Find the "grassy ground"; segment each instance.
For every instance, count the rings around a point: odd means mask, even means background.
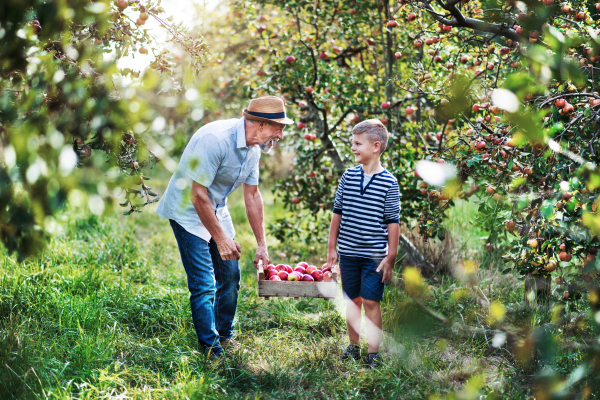
[[[243,249],[241,295],[239,301],[236,331],[243,348],[228,355],[224,363],[210,364],[198,351],[191,319],[186,281],[173,235],[168,223],[149,211],[129,218],[113,214],[99,218],[74,205],[64,212],[64,232],[56,237],[45,254],[22,265],[2,252],[0,259],[0,398],[211,398],[315,399],[429,398],[455,392],[467,399],[484,394],[492,398],[530,398],[532,372],[518,366],[507,351],[490,347],[491,338],[459,336],[441,327],[412,303],[403,290],[389,287],[383,305],[384,312],[386,363],[380,370],[369,370],[359,363],[342,363],[338,356],[347,343],[342,303],[311,299],[278,299],[267,301],[257,298],[255,270],[252,265],[254,239],[245,217],[241,192],[232,196],[230,208]],[[486,323],[487,311],[461,289],[469,283],[445,277],[432,288],[426,304],[445,315],[459,315],[464,321],[479,326]],[[509,309],[508,319],[521,319],[524,324],[539,325],[550,319],[548,315],[518,312],[523,287],[512,277],[502,277],[496,272],[482,268],[475,273],[476,285],[488,299],[502,301]],[[325,255],[324,248],[276,243],[270,238],[270,255],[277,261],[296,262],[301,258],[316,263]],[[451,217],[450,231],[463,232],[456,243],[472,253],[478,246],[482,232],[466,229],[475,213],[466,205]],[[552,361],[567,372],[580,360],[582,355],[566,354]],[[265,193],[268,221],[282,215],[282,208],[274,204],[269,192]],[[293,248],[294,254],[276,256]]]

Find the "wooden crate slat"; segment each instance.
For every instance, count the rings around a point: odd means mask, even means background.
[[[337,282],[320,282],[268,281],[258,281],[259,293],[260,296],[277,297],[301,297],[324,298],[332,298],[336,297],[337,291]]]

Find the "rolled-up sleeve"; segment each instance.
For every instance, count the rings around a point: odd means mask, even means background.
[[[254,167],[249,175],[244,182],[245,184],[250,185],[258,185],[259,181],[259,164],[258,160],[255,167]]]
[[[385,200],[384,219],[383,224],[399,223],[400,202],[399,193],[399,187],[396,181],[388,190]]]
[[[333,213],[337,214],[342,215],[343,201],[343,195],[345,187],[346,179],[346,173],[344,173],[341,179],[337,190],[335,199],[334,204]]]
[[[212,183],[215,177],[223,159],[223,154],[220,143],[217,137],[211,134],[206,134],[198,140],[187,162],[185,173],[190,179],[205,187],[209,187]]]

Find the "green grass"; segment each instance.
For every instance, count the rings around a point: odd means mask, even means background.
[[[0,254],[0,398],[89,398],[109,397],[195,399],[261,398],[266,399],[314,398],[319,399],[426,398],[457,392],[469,397],[467,388],[498,398],[530,398],[533,371],[521,368],[506,350],[496,350],[489,345],[490,338],[463,336],[442,327],[413,304],[401,288],[390,287],[383,302],[387,362],[381,370],[367,370],[359,363],[342,363],[338,356],[347,343],[342,301],[276,299],[268,301],[257,298],[255,270],[252,266],[255,241],[246,219],[240,190],[231,197],[230,208],[242,249],[242,285],[235,333],[243,349],[228,355],[224,363],[212,364],[199,353],[191,319],[185,276],[170,226],[150,210],[130,218],[113,213],[99,218],[74,205],[65,210],[63,232],[55,237],[45,254],[21,264],[4,253]],[[549,320],[549,313],[536,314],[522,311],[517,307],[523,295],[522,283],[481,266],[476,285],[488,299],[505,303],[509,310],[507,318],[525,325],[536,326]],[[484,325],[488,314],[472,295],[456,296],[460,289],[470,287],[468,283],[446,276],[429,293],[425,303],[439,313],[458,316],[475,327]],[[303,259],[321,263],[326,251],[320,244],[281,244],[269,237],[270,255],[276,261]],[[563,353],[551,361],[563,373],[568,373],[581,360],[582,354]],[[467,205],[451,218],[449,230],[456,233],[475,215]],[[462,229],[468,255],[476,257],[480,232]],[[268,222],[282,216],[284,211],[264,189]],[[284,260],[276,256],[284,250],[290,253]]]

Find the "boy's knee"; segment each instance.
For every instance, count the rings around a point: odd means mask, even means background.
[[[380,303],[379,301],[364,299],[362,299],[363,305],[365,309],[376,309],[380,307]]]

